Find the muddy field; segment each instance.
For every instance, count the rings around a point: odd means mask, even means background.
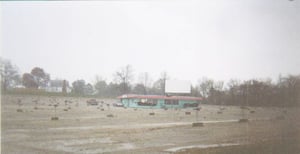
[[[201,149],[224,148],[258,144],[278,142],[291,143],[299,146],[300,130],[300,116],[298,108],[276,108],[248,107],[202,105],[197,117],[196,111],[191,109],[170,109],[166,110],[160,109],[139,109],[114,107],[110,104],[118,100],[108,99],[96,99],[104,102],[96,106],[88,106],[86,103],[87,98],[80,98],[33,96],[17,96],[3,95],[1,99],[1,137],[2,153],[8,154],[13,153],[123,153],[199,153]],[[192,123],[197,122],[203,122],[203,126],[193,128]],[[249,122],[239,122],[240,119],[249,119]],[[53,117],[58,117],[58,120],[52,120]],[[57,105],[55,113],[55,103]],[[154,116],[149,114],[154,112]]]

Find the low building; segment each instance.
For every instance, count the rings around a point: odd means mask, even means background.
[[[45,89],[45,91],[50,92],[60,93],[63,92],[63,89],[65,83],[65,86],[66,90],[65,88],[66,93],[70,93],[71,91],[71,87],[70,89],[68,81],[64,80],[50,80],[49,86],[42,89]]]
[[[194,108],[198,107],[202,98],[198,97],[182,96],[172,96],[152,95],[139,95],[131,94],[127,94],[125,95],[119,96],[118,98],[124,106],[124,107],[139,108]]]

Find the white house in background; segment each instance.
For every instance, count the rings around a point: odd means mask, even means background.
[[[49,84],[50,85],[44,88],[47,92],[56,92],[58,93],[63,91],[63,87],[64,81],[66,82],[66,92],[69,93],[71,92],[71,89],[68,82],[69,81],[64,80],[60,80],[56,79],[58,80],[50,80]]]

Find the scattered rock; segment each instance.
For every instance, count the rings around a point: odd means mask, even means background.
[[[156,113],[153,112],[149,113],[149,115],[156,115],[154,114]]]
[[[198,107],[193,110],[200,111],[201,109],[201,107]]]
[[[192,123],[192,127],[203,127],[205,125],[201,122],[194,122],[196,123]]]
[[[57,117],[51,117],[51,120],[59,120],[59,118]]]
[[[191,112],[185,112],[185,115],[191,115]]]
[[[114,117],[113,114],[108,114],[107,117]]]
[[[249,121],[249,120],[245,118],[243,119],[239,119],[238,123],[239,122],[240,123],[244,123]]]
[[[241,106],[240,109],[250,109],[246,106]]]

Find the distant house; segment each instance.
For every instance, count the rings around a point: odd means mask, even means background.
[[[89,83],[88,84],[84,86],[83,91],[85,95],[92,95],[94,93],[94,89],[92,85]]]
[[[58,92],[63,92],[64,83],[66,86],[66,93],[70,93],[71,91],[71,89],[69,85],[68,81],[64,80],[50,80],[49,86],[45,87],[45,90],[48,92],[55,92],[60,93]]]

